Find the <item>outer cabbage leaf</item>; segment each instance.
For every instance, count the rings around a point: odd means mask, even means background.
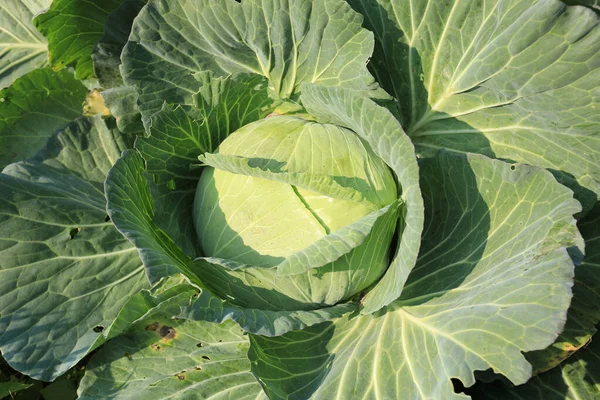
[[[311,115],[315,116],[323,122],[332,123],[349,128],[369,143],[374,152],[384,160],[396,174],[402,193],[401,197],[404,203],[404,214],[400,219],[400,242],[395,257],[383,278],[379,282],[363,299],[363,313],[373,312],[390,303],[399,297],[408,274],[414,266],[420,245],[420,238],[423,227],[423,204],[418,181],[419,171],[413,146],[398,122],[389,111],[353,91],[337,88],[326,88],[315,85],[304,85],[301,100]]]
[[[182,305],[189,304],[191,298],[197,295],[197,290],[180,277],[172,277],[162,281],[150,290],[145,289],[129,297],[113,322],[108,329],[103,332],[107,340],[117,337],[127,332],[131,326],[146,318],[154,312],[158,307],[162,308],[169,307],[173,308],[175,316]]]
[[[585,240],[585,256],[582,263],[576,267],[574,293],[565,328],[553,345],[548,348],[538,352],[528,353],[527,358],[533,364],[535,372],[542,372],[552,368],[587,344],[597,332],[596,327],[600,320],[600,203],[597,203],[593,210],[583,219],[579,221],[578,227]]]
[[[124,0],[105,0],[101,1],[83,0],[53,0],[49,9],[34,19],[35,26],[48,41],[49,59],[50,64],[56,71],[68,66],[74,66],[77,79],[82,80],[96,77],[93,70],[92,53],[95,43],[104,35],[104,26],[109,14],[117,8]]]
[[[33,71],[15,81],[11,87],[0,90],[0,169],[11,163],[32,157],[43,148],[50,137],[56,130],[63,128],[70,122],[82,114],[82,104],[87,92],[86,88],[67,71],[54,72],[48,68]]]
[[[379,88],[365,66],[373,48],[373,38],[371,33],[361,28],[362,17],[356,13],[342,0],[325,0],[317,2],[302,0],[244,0],[241,4],[233,0],[184,0],[175,2],[168,0],[150,0],[134,22],[131,35],[122,55],[122,72],[126,84],[135,86],[138,91],[142,114],[146,123],[151,114],[159,110],[163,102],[179,104],[192,104],[192,97],[201,84],[195,77],[201,71],[210,71],[221,77],[240,72],[258,74],[267,78],[275,96],[282,99],[297,98],[301,82],[315,82],[329,86],[341,86],[369,92]]]
[[[126,150],[114,165],[106,177],[105,190],[108,203],[107,208],[108,214],[118,230],[136,246],[142,260],[151,284],[155,284],[165,277],[179,273],[184,273],[195,286],[202,287],[201,282],[189,268],[191,257],[187,255],[176,245],[171,236],[155,224],[156,209],[160,209],[163,204],[156,204],[150,192],[158,192],[151,175],[146,172],[144,160],[136,150]]]
[[[560,181],[575,190],[577,197],[588,210],[596,201],[600,192],[600,136],[596,127],[600,122],[600,32],[598,17],[592,10],[581,7],[568,7],[558,0],[496,0],[481,2],[466,0],[440,1],[410,1],[350,0],[351,4],[366,17],[366,26],[374,31],[378,44],[371,64],[381,85],[395,96],[400,117],[420,156],[431,156],[439,147],[461,152],[473,152],[551,169]]]
[[[48,62],[47,41],[35,28],[32,21],[34,15],[50,5],[51,0],[3,0],[0,4],[0,89],[9,86],[18,78],[35,69],[45,66]]]
[[[554,369],[533,378],[524,385],[509,388],[501,383],[483,385],[473,394],[473,398],[477,400],[566,400],[594,400],[600,398],[600,370],[598,360],[600,356],[600,339],[596,334],[591,343]]]
[[[475,384],[474,371],[492,369],[519,385],[530,379],[532,368],[521,352],[547,347],[562,329],[571,297],[573,264],[566,248],[582,246],[573,215],[581,209],[569,190],[557,183],[550,173],[534,167],[509,164],[478,155],[452,155],[445,152],[421,165],[421,183],[427,211],[422,251],[405,289],[406,296],[374,314],[347,317],[276,337],[251,336],[250,357],[253,369],[271,399],[393,398],[414,399],[458,399],[466,396],[454,393],[451,378],[460,379],[466,387]]]
[[[100,117],[79,119],[55,136],[35,161],[13,164],[6,168],[0,176],[0,347],[5,360],[15,369],[40,380],[53,380],[78,362],[93,348],[104,340],[102,331],[109,327],[129,297],[148,285],[136,250],[107,220],[103,183],[106,173],[121,151],[132,144],[116,130],[107,126]]]
[[[136,147],[148,162],[149,171],[157,175],[158,182],[164,183],[173,179],[189,181],[195,185],[200,175],[200,169],[190,169],[190,164],[199,164],[198,156],[208,152],[214,152],[218,146],[230,133],[251,122],[264,118],[274,109],[273,102],[268,96],[266,78],[249,74],[237,74],[228,78],[215,78],[210,74],[199,75],[203,84],[194,98],[194,108],[190,110],[183,107],[163,105],[162,111],[151,118],[150,136],[138,138]]]
[[[87,366],[86,374],[79,388],[79,399],[127,398],[134,399],[194,398],[213,399],[266,399],[258,383],[250,371],[250,364],[247,358],[248,339],[237,325],[230,321],[220,324],[204,322],[173,320],[172,316],[179,312],[179,305],[188,293],[184,292],[181,296],[176,296],[169,300],[161,302],[156,300],[157,305],[138,321],[123,335],[109,342],[94,355]],[[152,296],[146,299],[152,302]]]
[[[541,372],[549,370],[533,378],[524,385],[509,389],[506,385],[500,382],[479,385],[474,394],[475,399],[551,399],[595,399],[600,397],[600,373],[598,360],[600,356],[600,339],[597,334],[596,325],[600,319],[598,307],[600,303],[600,281],[598,271],[600,267],[600,203],[597,203],[592,212],[579,222],[578,226],[585,239],[586,253],[583,263],[577,266],[573,300],[569,311],[565,329],[551,347],[540,351],[526,354],[536,369]]]
[[[120,74],[119,67],[121,63],[120,56],[123,48],[127,42],[134,19],[147,2],[147,0],[120,0],[120,5],[107,16],[104,26],[104,34],[95,45],[91,56],[93,61],[93,69],[101,87],[107,88],[119,87],[123,85],[123,80]]]

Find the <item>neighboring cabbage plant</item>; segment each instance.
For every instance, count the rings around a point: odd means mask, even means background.
[[[111,0],[94,2],[11,0],[0,6],[0,21],[14,21],[0,35],[8,45],[0,66],[0,99],[0,285],[0,349],[6,365],[37,380],[52,381],[43,396],[78,379],[77,395],[84,399],[379,399],[540,398],[599,397],[598,346],[588,344],[600,319],[599,243],[600,145],[599,133],[600,37],[598,18],[591,8],[566,6],[558,0],[424,1],[376,0]],[[33,381],[23,379],[0,387],[0,394],[26,389]],[[47,52],[49,67],[36,69],[39,57]]]

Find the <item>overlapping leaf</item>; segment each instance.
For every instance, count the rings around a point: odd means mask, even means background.
[[[157,207],[151,193],[156,187],[150,174],[146,172],[144,160],[136,150],[129,150],[124,152],[109,172],[106,179],[105,190],[108,203],[107,207],[110,218],[120,232],[135,245],[141,257],[148,276],[152,284],[158,283],[162,278],[179,273],[184,273],[196,286],[201,286],[200,281],[189,268],[191,258],[182,251],[168,234],[154,223],[155,211]]]
[[[350,3],[366,17],[367,27],[374,31],[378,44],[371,64],[382,86],[395,96],[403,125],[420,155],[429,156],[441,147],[461,152],[474,152],[551,169],[562,182],[575,189],[577,197],[589,209],[596,201],[600,192],[600,136],[596,127],[600,121],[600,90],[597,84],[600,78],[600,28],[597,14],[583,7],[568,7],[559,0],[497,0],[482,2],[466,0],[443,1],[355,0]]]
[[[366,68],[366,62],[372,51],[373,35],[360,27],[362,17],[355,13],[343,0],[327,0],[316,2],[300,0],[246,0],[240,4],[233,0],[185,0],[174,2],[167,0],[151,0],[135,20],[131,35],[122,55],[125,84],[135,86],[138,90],[142,114],[146,120],[153,113],[159,110],[163,101],[179,104],[192,104],[192,97],[200,85],[195,75],[203,71],[210,71],[220,77],[239,72],[265,75],[276,97],[284,99],[298,97],[301,82],[311,82],[329,86],[340,86],[370,92],[378,87]]]
[[[404,205],[404,214],[400,220],[399,229],[401,233],[399,246],[395,257],[383,278],[368,293],[363,301],[364,313],[373,312],[397,299],[402,291],[404,283],[416,260],[420,244],[420,238],[423,226],[423,202],[418,184],[419,172],[413,146],[398,122],[386,109],[378,106],[372,101],[352,91],[336,88],[326,88],[315,85],[304,85],[301,100],[310,113],[324,122],[332,123],[349,128],[362,137],[396,174],[401,188]]]
[[[3,356],[12,367],[37,379],[51,380],[61,375],[85,356],[94,346],[103,341],[102,331],[111,324],[129,297],[148,285],[141,263],[135,249],[114,227],[107,219],[103,183],[106,173],[121,151],[132,144],[117,131],[108,125],[99,117],[78,119],[51,140],[47,148],[35,161],[12,164],[0,175],[0,345]]]
[[[241,307],[213,296],[208,291],[204,291],[189,307],[184,307],[180,317],[191,320],[221,323],[228,320],[236,321],[244,331],[265,336],[279,336],[290,331],[299,330],[340,317],[356,310],[356,305],[348,303],[344,304],[339,304],[310,311],[274,311],[269,309],[249,308]]]
[[[143,290],[129,297],[112,324],[107,330],[103,332],[105,337],[109,339],[119,336],[127,332],[134,324],[138,323],[156,311],[158,308],[163,309],[168,308],[172,310],[173,316],[177,315],[180,311],[181,306],[188,304],[193,296],[197,296],[197,290],[180,277],[172,277],[174,278],[164,280],[150,290]]]
[[[147,3],[147,0],[120,0],[120,5],[107,16],[104,28],[104,34],[95,45],[92,55],[94,73],[97,77],[101,86],[106,89],[111,88],[123,86],[123,79],[120,74],[119,67],[121,63],[120,58],[121,51],[127,42],[131,29],[134,18],[138,15],[143,6]]]
[[[43,149],[47,141],[56,130],[63,128],[73,120],[82,114],[82,104],[88,90],[67,71],[54,72],[49,68],[43,68],[32,72],[16,80],[11,87],[0,90],[0,169],[11,163],[32,157],[39,151]]]
[[[600,320],[600,203],[597,203],[593,210],[577,224],[585,240],[585,256],[583,262],[577,266],[575,276],[574,296],[569,311],[565,328],[554,344],[548,348],[540,351],[527,354],[527,358],[533,365],[536,372],[542,372],[551,369],[588,343],[597,331],[596,327]]]
[[[290,172],[286,169],[282,167],[282,163],[270,159],[236,156],[218,153],[214,154],[206,154],[199,157],[200,162],[208,166],[235,174],[261,178],[279,182],[299,187],[314,192],[321,193],[329,197],[342,200],[346,200],[371,206],[373,205],[360,190],[350,185],[345,185],[338,183],[334,177],[328,175],[314,174],[299,172]]]
[[[207,74],[202,77],[203,85],[194,101],[196,106],[193,111],[187,111],[182,107],[175,107],[164,105],[161,111],[151,118],[150,137],[140,137],[136,142],[136,147],[147,162],[147,171],[155,176],[159,189],[152,195],[164,205],[156,209],[155,221],[159,227],[165,230],[185,252],[191,256],[197,256],[196,236],[191,216],[193,199],[201,168],[192,168],[199,163],[198,156],[206,152],[213,152],[221,141],[240,127],[248,123],[262,118],[272,110],[272,100],[268,97],[266,80],[262,77],[248,74],[239,74],[226,79],[215,78]]]
[[[35,15],[50,5],[51,0],[3,0],[0,4],[0,89],[9,86],[18,78],[35,69],[45,66],[48,62],[47,41],[35,28],[32,20]]]
[[[458,156],[443,153],[422,165],[422,187],[427,211],[423,246],[417,265],[408,279],[403,296],[400,300],[374,314],[344,318],[274,338],[252,336],[249,356],[254,370],[270,398],[303,399],[362,398],[450,399],[465,397],[454,392],[451,378],[460,379],[466,387],[474,383],[474,371],[492,369],[517,384],[524,383],[531,375],[531,367],[521,352],[545,347],[552,343],[562,328],[570,301],[573,267],[567,248],[582,246],[572,215],[581,209],[570,191],[558,184],[548,172],[523,165],[511,165],[476,155]]]
[[[597,204],[591,213],[577,225],[585,238],[586,254],[583,263],[576,268],[576,272],[573,301],[569,310],[566,326],[556,342],[547,349],[527,354],[527,357],[540,374],[521,386],[510,388],[499,382],[479,385],[474,395],[475,399],[521,399],[525,400],[550,399],[595,399],[600,397],[600,372],[599,368],[600,349],[596,326],[600,319],[599,305],[600,301],[600,283],[598,271],[600,264],[600,204]]]

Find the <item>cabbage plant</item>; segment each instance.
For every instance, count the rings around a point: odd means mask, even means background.
[[[600,30],[595,2],[547,0],[321,0],[4,0],[0,7],[0,303],[0,395],[37,391],[46,398],[65,390],[78,398],[305,399],[600,399],[599,357],[600,253]]]

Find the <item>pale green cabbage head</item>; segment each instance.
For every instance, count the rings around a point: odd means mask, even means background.
[[[248,167],[246,173],[235,173],[218,168],[206,167],[197,186],[194,208],[194,220],[200,246],[205,256],[223,259],[264,268],[276,267],[288,257],[303,251],[310,246],[330,240],[335,233],[395,202],[398,197],[398,190],[393,175],[387,166],[372,150],[369,145],[352,132],[339,126],[318,123],[291,116],[275,116],[243,126],[221,143],[216,154],[220,156],[234,156],[234,160],[245,160]],[[375,230],[365,238],[362,244],[336,260],[322,266],[284,277],[273,276],[277,287],[292,285],[294,289],[283,294],[305,304],[299,307],[334,304],[363,290],[375,282],[387,268],[390,242],[396,223],[388,223],[383,231]],[[270,282],[260,282],[264,288],[275,289]],[[255,176],[269,170],[269,175]]]

